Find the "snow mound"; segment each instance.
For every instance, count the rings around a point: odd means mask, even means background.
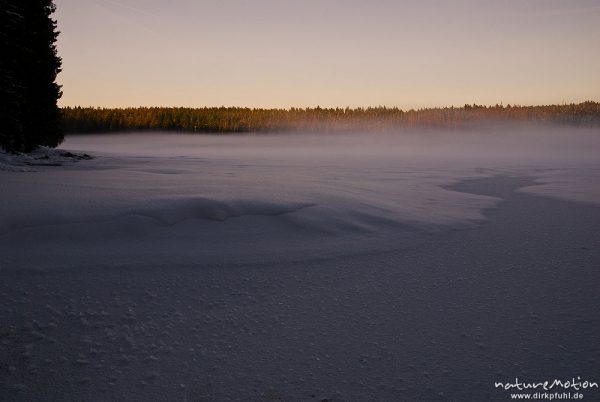
[[[35,171],[35,166],[63,166],[77,161],[93,159],[89,154],[77,154],[64,150],[45,147],[40,147],[30,153],[25,153],[11,154],[4,151],[0,150],[0,171],[24,172],[31,171]]]
[[[191,198],[177,199],[159,199],[152,202],[153,206],[149,208],[138,211],[135,214],[152,218],[164,224],[172,226],[184,221],[192,219],[203,219],[215,221],[224,221],[230,218],[240,217],[249,215],[268,216],[277,216],[297,211],[304,208],[310,207],[316,205],[311,203],[291,203],[287,204],[261,201],[259,200],[241,200],[223,201],[206,198],[196,197]]]

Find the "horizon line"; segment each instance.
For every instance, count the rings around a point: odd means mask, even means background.
[[[500,107],[504,108],[513,107],[542,107],[561,106],[578,105],[588,103],[600,103],[600,100],[591,100],[587,100],[578,102],[569,102],[542,104],[529,104],[507,103],[505,106],[502,102],[494,104],[487,104],[467,103],[460,105],[432,106],[428,106],[416,108],[402,108],[398,106],[383,105],[373,106],[357,106],[353,107],[349,106],[322,106],[318,105],[314,106],[262,107],[228,105],[181,106],[147,105],[127,106],[123,106],[63,105],[58,107],[62,109],[71,108],[115,109],[141,109],[145,108],[150,109],[156,108],[173,109],[239,109],[262,110],[280,110],[280,111],[320,109],[324,110],[329,109],[333,110],[346,109],[354,110],[363,109],[396,109],[402,111],[416,111],[442,109],[461,109],[467,107],[481,107],[489,108]]]

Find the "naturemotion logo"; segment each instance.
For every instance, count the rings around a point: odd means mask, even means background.
[[[528,382],[515,377],[514,381],[505,382],[499,381],[494,383],[495,388],[507,391],[513,391],[510,395],[510,399],[556,400],[554,399],[583,399],[583,394],[578,392],[585,390],[596,389],[600,388],[598,382],[584,379],[578,376],[570,379],[558,379]],[[544,391],[554,391],[550,393]],[[514,391],[520,391],[515,394]]]

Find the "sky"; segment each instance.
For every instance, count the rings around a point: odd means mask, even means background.
[[[64,86],[60,106],[126,107],[131,106],[231,106],[279,108],[318,106],[325,107],[396,106],[404,109],[471,104],[558,104],[600,99],[600,0],[584,0],[280,0],[55,0],[57,10],[54,15],[61,33],[57,45],[64,67],[57,81]]]

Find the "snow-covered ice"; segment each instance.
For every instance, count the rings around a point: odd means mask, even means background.
[[[597,321],[598,250],[600,142],[597,129],[503,127],[482,131],[344,135],[242,135],[129,134],[68,137],[60,150],[43,149],[30,156],[0,154],[0,374],[0,393],[9,400],[149,400],[349,400],[504,400],[491,383],[520,376],[542,377],[594,375],[587,370],[597,364]]]
[[[131,134],[68,137],[62,147],[79,155],[84,152],[94,155],[92,160],[62,162],[60,150],[47,156],[30,156],[25,162],[8,164],[23,173],[0,171],[3,193],[0,212],[1,264],[11,269],[27,268],[44,269],[80,267],[91,262],[104,266],[159,264],[185,264],[263,261],[267,259],[291,260],[394,247],[402,236],[413,237],[413,231],[440,230],[447,226],[463,227],[483,219],[482,211],[495,205],[497,198],[453,191],[444,186],[464,179],[506,174],[529,176],[540,183],[523,191],[595,203],[600,202],[598,186],[598,141],[593,131],[573,130],[566,132],[550,130],[550,134],[517,132],[473,133],[430,132],[398,135],[310,136],[306,135],[236,136],[209,136],[174,134]],[[577,137],[577,146],[571,153],[566,146]],[[23,244],[29,245],[24,256]]]

